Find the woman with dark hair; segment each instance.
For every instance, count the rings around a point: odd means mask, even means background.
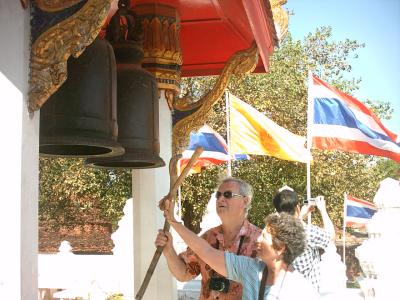
[[[262,299],[272,300],[273,299],[288,300],[300,298],[309,300],[318,299],[318,295],[309,282],[305,280],[303,276],[292,268],[291,264],[297,256],[303,252],[306,246],[305,233],[302,225],[299,220],[285,213],[269,215],[265,220],[266,226],[257,242],[257,258],[241,256],[215,249],[204,240],[186,228],[181,222],[177,222],[174,216],[174,203],[168,200],[161,201],[160,205],[164,210],[164,217],[192,250],[215,271],[229,279],[243,283],[243,299],[247,300]],[[218,284],[222,285],[227,284],[222,279]]]

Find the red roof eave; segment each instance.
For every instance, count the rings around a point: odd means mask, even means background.
[[[258,47],[259,53],[262,60],[264,67],[266,73],[269,68],[269,57],[272,53],[276,44],[277,44],[276,31],[272,21],[273,21],[272,13],[269,5],[269,1],[264,1],[268,3],[268,7],[264,6],[261,0],[243,0],[243,5],[245,9],[253,34]],[[267,14],[267,8],[270,11]]]

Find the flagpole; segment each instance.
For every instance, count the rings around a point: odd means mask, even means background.
[[[343,223],[343,230],[342,234],[343,238],[343,262],[345,265],[346,266],[345,246],[346,234],[346,229],[345,231],[346,226],[346,222],[347,208],[346,201],[347,197],[347,193],[344,193],[344,202],[343,206],[344,206],[343,212],[344,210]]]
[[[311,129],[313,117],[313,107],[312,84],[312,73],[309,69],[308,74],[308,95],[307,116],[307,151],[310,157],[312,140]],[[307,190],[307,199],[311,199],[311,161],[309,158],[306,163],[307,179],[306,192]],[[311,222],[311,214],[312,213],[308,214],[308,223],[310,226]]]
[[[232,176],[231,155],[230,146],[230,105],[229,92],[227,91],[225,91],[226,108],[226,112],[227,140],[228,163],[227,164],[227,176],[230,177]]]

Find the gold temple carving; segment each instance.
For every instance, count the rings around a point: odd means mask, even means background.
[[[135,6],[135,12],[141,21],[143,30],[144,40],[143,44],[144,56],[142,63],[143,68],[152,73],[157,79],[159,89],[168,91],[168,98],[170,108],[171,106],[172,95],[178,94],[180,89],[179,87],[181,75],[180,70],[182,63],[182,52],[180,47],[179,34],[179,24],[180,20],[175,8],[166,5],[158,4],[146,4]]]
[[[37,38],[32,45],[30,67],[30,81],[29,100],[28,107],[30,111],[38,110],[53,93],[64,83],[67,78],[67,61],[70,56],[78,57],[84,51],[87,46],[91,44],[100,31],[103,24],[106,19],[112,0],[88,0],[80,10],[67,19],[57,24],[46,31]],[[52,1],[58,5],[60,1]],[[69,3],[74,1],[65,1]]]
[[[182,153],[187,146],[190,132],[198,129],[203,125],[207,118],[208,114],[212,107],[222,96],[229,82],[233,75],[239,76],[251,73],[256,67],[258,60],[258,51],[256,43],[254,41],[252,46],[248,49],[237,52],[230,57],[223,69],[222,72],[212,90],[211,90],[199,100],[195,103],[187,106],[188,101],[184,99],[177,99],[173,107],[183,110],[192,109],[198,106],[198,110],[189,116],[178,121],[173,128],[172,141],[173,139],[173,154]]]
[[[83,1],[84,0],[34,0],[34,2],[38,8],[42,10],[42,11],[51,12],[55,12],[63,10]]]

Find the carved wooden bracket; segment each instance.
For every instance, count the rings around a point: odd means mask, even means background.
[[[107,16],[112,0],[88,0],[81,9],[70,17],[52,27],[39,36],[34,42],[31,49],[29,102],[28,107],[30,111],[37,111],[45,102],[65,81],[67,77],[67,61],[70,56],[78,57],[93,41],[98,34]],[[35,1],[41,7],[49,11],[54,11],[68,7],[79,2],[78,0],[63,1],[65,0],[49,1]]]
[[[33,1],[37,7],[43,11],[48,12],[55,12],[63,10],[83,1],[83,0],[35,0]]]
[[[288,24],[289,20],[287,11],[282,7],[287,1],[288,0],[270,0],[271,8],[272,12],[278,39],[281,40],[285,37],[288,31]]]
[[[173,155],[183,152],[187,146],[190,132],[198,129],[203,125],[207,118],[209,112],[216,101],[221,98],[229,82],[233,75],[243,75],[251,73],[256,67],[258,60],[258,51],[256,43],[254,41],[252,45],[248,50],[239,51],[230,57],[216,83],[212,90],[210,91],[198,101],[195,104],[187,105],[188,102],[183,99],[177,99],[174,106],[178,110],[187,110],[195,108],[199,108],[195,112],[180,120],[174,125],[172,138],[173,142]]]

